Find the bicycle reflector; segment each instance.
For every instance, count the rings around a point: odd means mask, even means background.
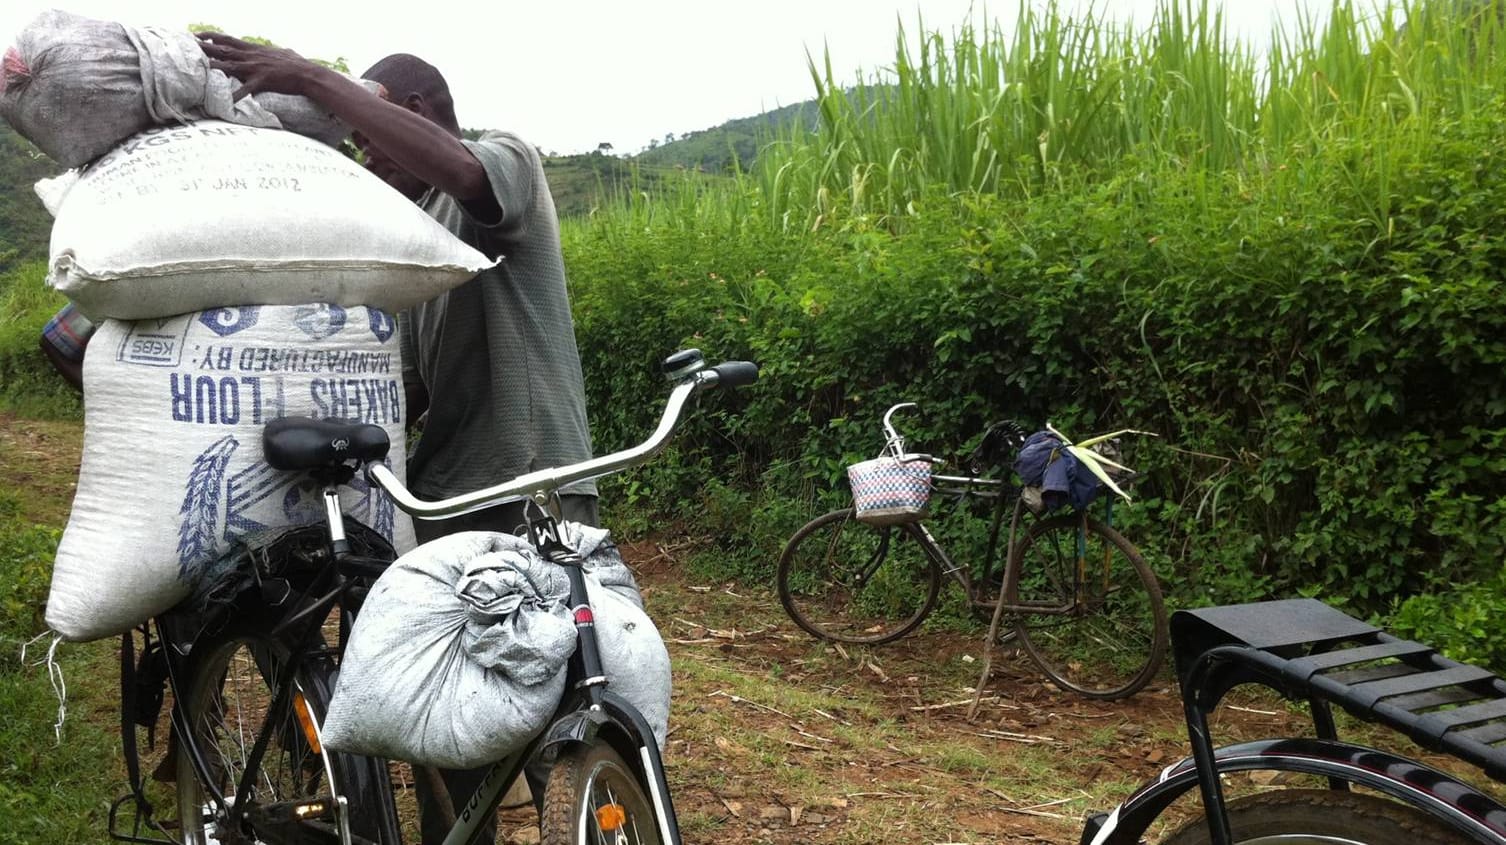
[[[603,832],[612,832],[621,828],[626,820],[626,814],[621,805],[613,803],[597,808],[595,814],[598,828]]]
[[[302,692],[294,695],[293,705],[301,728],[310,748],[315,755],[322,755],[322,750],[317,729],[308,708],[306,700]]]

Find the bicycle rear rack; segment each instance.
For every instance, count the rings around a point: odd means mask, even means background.
[[[1312,704],[1314,721],[1321,735],[1332,740],[1335,730],[1326,704],[1335,703],[1357,718],[1394,728],[1428,750],[1449,754],[1479,767],[1492,779],[1506,782],[1506,682],[1489,670],[1448,659],[1431,647],[1393,636],[1312,598],[1177,611],[1171,618],[1172,651],[1191,730],[1207,737],[1207,716],[1230,689],[1244,683],[1261,683],[1293,698],[1305,698]]]

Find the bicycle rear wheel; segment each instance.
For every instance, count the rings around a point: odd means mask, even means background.
[[[1372,795],[1333,790],[1291,789],[1251,795],[1226,803],[1233,841],[1242,845],[1292,845],[1300,843],[1315,845],[1458,845],[1473,841],[1416,808]],[[1203,845],[1212,841],[1206,819],[1199,817],[1162,840],[1163,845]]]
[[[826,513],[805,525],[791,537],[780,557],[777,570],[777,588],[782,605],[796,624],[818,638],[843,642],[877,644],[896,640],[919,626],[933,608],[940,588],[942,571],[938,550],[914,523],[877,527],[856,520],[851,508]]]
[[[278,830],[277,841],[339,842],[339,822],[332,797],[337,793],[347,798],[352,841],[395,845],[399,841],[389,773],[383,760],[329,752],[321,747],[315,726],[322,721],[333,686],[333,669],[322,661],[312,661],[297,672],[295,696],[275,713],[276,691],[289,678],[288,649],[257,633],[239,633],[196,644],[184,678],[180,707],[215,790],[233,803],[265,724],[265,748],[254,775],[253,785],[236,808],[244,821],[236,831],[227,830],[228,820],[216,810],[211,791],[200,781],[190,755],[180,743],[176,751],[179,814],[184,845],[262,841],[257,832]]]
[[[589,746],[575,746],[560,755],[551,771],[545,792],[541,822],[541,845],[607,845],[659,845],[663,842],[654,810],[636,769],[630,765],[609,745],[599,742]]]
[[[1166,616],[1158,583],[1136,548],[1113,529],[1084,514],[1053,517],[1036,524],[1013,548],[1016,581],[1008,592],[1009,603],[1034,609],[1015,614],[1015,628],[1020,644],[1035,664],[1059,686],[1092,698],[1115,699],[1129,696],[1143,688],[1160,668],[1168,644]]]

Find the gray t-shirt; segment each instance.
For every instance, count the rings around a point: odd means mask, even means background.
[[[466,145],[484,167],[502,216],[494,225],[480,222],[452,197],[432,190],[420,207],[459,238],[500,263],[470,281],[404,313],[401,320],[407,376],[420,378],[430,397],[428,419],[408,463],[408,486],[426,498],[448,497],[503,483],[521,474],[589,459],[592,454],[579,357],[575,340],[555,209],[538,153],[533,146],[511,134],[494,132]],[[567,492],[596,494],[594,481],[567,487]]]

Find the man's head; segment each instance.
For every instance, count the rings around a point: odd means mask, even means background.
[[[400,53],[384,57],[362,74],[362,78],[379,83],[385,90],[385,96],[389,101],[424,117],[457,137],[461,135],[448,85],[441,73],[431,64],[413,55]],[[358,135],[354,140],[366,156],[368,169],[411,198],[416,198],[429,187],[397,166],[378,149]]]

